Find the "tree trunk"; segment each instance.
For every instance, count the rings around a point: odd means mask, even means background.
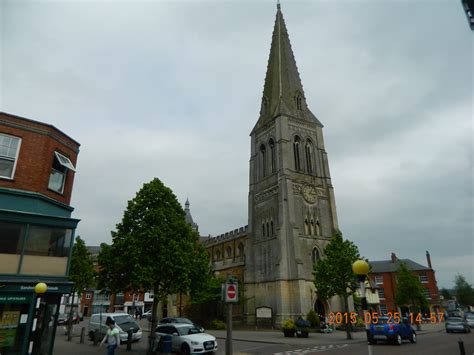
[[[68,320],[67,331],[67,340],[70,341],[72,340],[72,321],[73,309],[74,305],[75,291],[73,291],[69,314]]]
[[[158,311],[159,299],[157,296],[157,292],[154,292],[160,288],[157,284],[154,289],[153,305],[152,306],[152,318],[149,338],[148,349],[147,353],[150,355],[154,354],[153,353],[153,346],[155,338],[155,331],[157,324],[158,319],[157,315]]]
[[[348,340],[352,340],[351,329],[350,330],[351,324],[349,323],[347,324],[346,325],[346,336]],[[348,303],[348,297],[346,296],[343,297],[344,303],[344,312],[347,314],[349,314]]]

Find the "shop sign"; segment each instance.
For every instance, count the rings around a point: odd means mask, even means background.
[[[21,303],[29,303],[31,299],[31,296],[15,295],[0,295],[0,303],[4,304]]]

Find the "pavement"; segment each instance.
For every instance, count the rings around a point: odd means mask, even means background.
[[[317,345],[365,343],[366,341],[366,335],[364,331],[352,332],[353,340],[347,340],[345,331],[336,331],[327,334],[317,333],[309,333],[309,338],[292,338],[284,337],[281,330],[254,329],[252,330],[233,330],[232,339],[236,341],[250,342],[272,344],[281,344],[302,347],[308,347]],[[69,343],[62,327],[58,327],[54,346],[53,355],[75,354],[76,355],[97,354],[106,353],[106,347],[98,348],[86,336],[83,345],[80,342],[80,335],[81,327],[85,327],[87,336],[87,321],[84,321],[79,324],[74,326],[72,339]],[[122,344],[117,352],[127,354],[145,355],[146,351],[146,338],[149,333],[149,323],[146,319],[139,322],[145,336],[138,343],[132,343],[132,351],[126,351],[126,345]],[[444,331],[444,323],[438,323],[436,324],[423,324],[421,330],[416,332],[418,336]],[[208,333],[214,335],[217,339],[226,340],[226,330],[207,330]],[[235,355],[240,353],[234,352]]]

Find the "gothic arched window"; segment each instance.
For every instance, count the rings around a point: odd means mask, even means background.
[[[317,261],[321,259],[321,256],[319,251],[317,247],[314,247],[312,251],[312,260],[313,264],[317,262]]]
[[[274,173],[276,169],[275,151],[275,147],[274,140],[272,139],[270,139],[268,145],[269,143],[270,151],[270,155],[271,163],[270,167],[271,169],[271,173]]]
[[[315,220],[311,219],[310,224],[310,235],[314,235],[315,234],[315,230],[314,221]]]
[[[312,142],[308,139],[305,146],[306,165],[308,173],[312,173],[313,172],[312,161]]]
[[[215,254],[217,260],[219,260],[221,258],[221,254],[220,250],[217,250]]]
[[[271,227],[271,234],[273,237],[274,233],[274,226],[273,221],[272,219],[270,223]]]
[[[300,136],[295,136],[293,144],[294,152],[295,171],[300,171],[301,169],[300,150],[301,140],[299,137]]]
[[[232,248],[229,246],[226,248],[227,258],[231,258],[232,256]]]
[[[265,236],[265,224],[263,221],[262,226],[262,235]]]
[[[307,218],[306,217],[304,223],[305,235],[309,235],[309,223]]]
[[[318,221],[320,220],[316,221],[316,234],[318,237],[321,233],[320,226],[320,222]]]
[[[261,157],[261,161],[262,177],[265,177],[266,175],[266,148],[264,144],[263,143],[260,147]]]
[[[238,248],[238,255],[241,257],[243,257],[244,253],[244,245],[241,243],[239,243]]]

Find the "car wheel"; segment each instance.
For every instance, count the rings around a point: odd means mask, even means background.
[[[416,343],[417,340],[416,335],[413,331],[409,339],[411,343]]]
[[[450,333],[450,330],[446,329],[446,333]]]
[[[397,334],[397,336],[395,340],[395,344],[397,345],[401,345],[402,343],[402,338],[400,334]]]
[[[190,348],[188,344],[187,343],[183,343],[185,344],[182,344],[181,349],[181,353],[184,355],[190,355]]]

